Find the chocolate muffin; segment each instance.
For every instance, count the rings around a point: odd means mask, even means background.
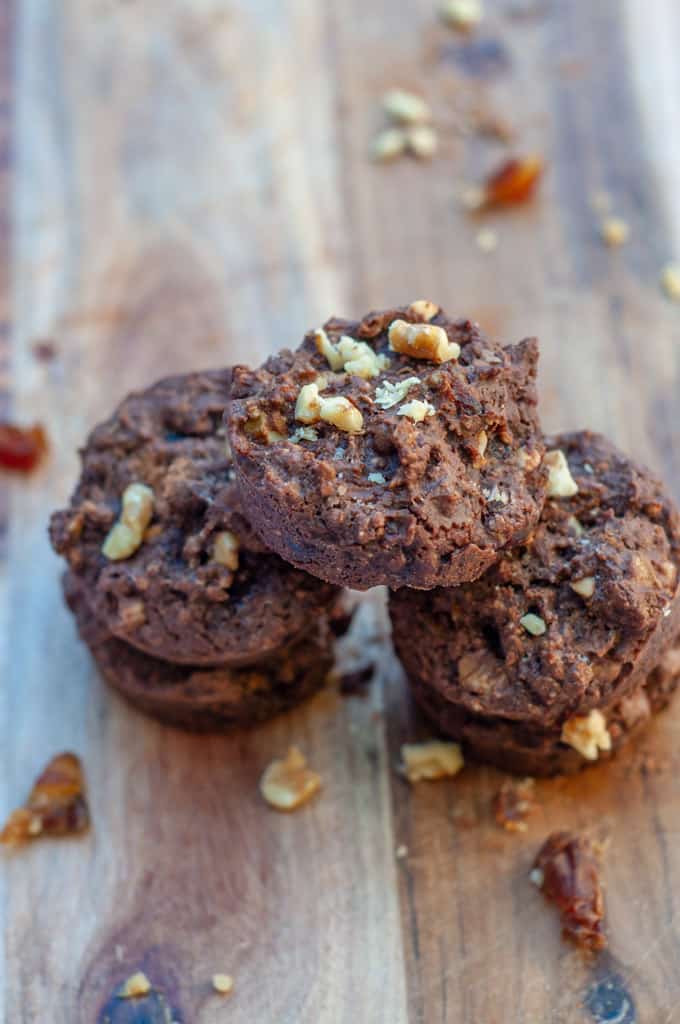
[[[678,570],[680,562],[680,521],[677,510],[659,482],[646,470],[635,465],[601,436],[584,431],[548,439],[549,495],[540,522],[531,538],[503,558],[478,581],[453,589],[438,589],[428,594],[402,590],[389,596],[394,642],[418,698],[446,732],[467,739],[480,756],[511,767],[520,757],[503,753],[513,745],[525,748],[546,743],[545,760],[564,761],[568,752],[560,744],[571,737],[580,742],[578,731],[593,710],[604,716],[601,750],[613,741],[605,718],[610,709],[639,693],[680,629]],[[533,772],[538,772],[543,754],[534,756]]]
[[[188,730],[206,732],[223,732],[256,725],[297,705],[322,687],[332,664],[332,647],[325,616],[316,616],[310,629],[276,654],[256,664],[241,668],[229,666],[194,666],[174,664],[152,657],[116,638],[94,615],[86,597],[86,588],[71,572],[64,577],[65,598],[74,615],[79,632],[104,679],[132,705],[161,722]]]
[[[381,584],[426,588],[473,580],[494,563],[505,548],[522,542],[537,523],[545,497],[546,471],[542,465],[543,445],[537,421],[535,380],[538,349],[534,338],[506,348],[490,340],[469,320],[451,320],[432,303],[421,301],[353,321],[334,319],[307,335],[298,351],[273,355],[260,369],[234,368],[229,417],[229,430],[237,475],[253,526],[266,544],[292,563],[329,582],[362,590]]]
[[[81,454],[82,474],[68,508],[53,514],[49,531],[55,551],[63,555],[84,589],[96,620],[112,635],[158,658],[193,666],[225,664],[238,667],[266,657],[308,629],[315,616],[337,598],[337,589],[284,563],[259,540],[243,511],[222,420],[232,379],[230,369],[171,377],[126,398],[111,417],[93,430]]]

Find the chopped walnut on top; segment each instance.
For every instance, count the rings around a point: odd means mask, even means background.
[[[303,805],[315,795],[321,787],[321,777],[315,772],[307,767],[306,759],[297,746],[291,746],[285,759],[272,761],[263,774],[260,783],[260,792],[269,805],[280,811],[292,811]]]
[[[85,796],[84,781],[81,762],[77,756],[69,752],[56,755],[47,765],[34,784],[25,805],[11,814],[0,834],[0,843],[13,846],[42,835],[49,836],[60,836],[81,833],[89,827],[89,812]]]
[[[363,417],[359,409],[348,399],[342,396],[331,396],[325,397],[320,394],[317,382],[302,386],[298,396],[295,409],[295,419],[306,424],[311,424],[323,421],[333,425],[346,432],[353,433],[361,432],[363,425]]]
[[[368,379],[378,376],[381,371],[387,369],[390,365],[390,359],[383,355],[379,355],[365,342],[356,340],[348,336],[342,336],[335,345],[331,342],[325,330],[319,328],[315,333],[315,343],[318,351],[327,361],[331,369],[335,372],[343,371],[363,378]]]
[[[460,745],[452,742],[438,741],[434,740],[416,744],[404,744],[401,749],[402,758],[405,774],[410,783],[416,783],[423,780],[437,780],[442,778],[455,776],[463,767],[463,757]]]
[[[599,709],[593,709],[586,715],[579,715],[571,717],[563,726],[561,736],[562,741],[576,749],[586,760],[597,760],[600,752],[607,752],[611,750],[611,736],[608,730],[605,717]]]
[[[143,541],[145,532],[153,516],[154,504],[154,494],[151,488],[141,483],[133,483],[126,488],[122,496],[122,505],[119,519],[110,530],[102,547],[103,556],[111,560],[122,560],[128,558],[138,550]]]
[[[564,934],[581,946],[594,951],[602,949],[608,944],[602,928],[604,913],[604,901],[599,877],[600,867],[599,851],[593,843],[586,838],[565,832],[557,832],[550,835],[538,853],[530,877],[531,881],[539,887],[547,899],[555,903],[561,914]]]
[[[427,322],[431,321],[438,313],[440,308],[437,304],[429,300],[421,299],[412,302],[408,308],[408,315],[416,318],[420,321]]]
[[[417,323],[412,324],[398,318],[390,325],[388,333],[390,346],[394,351],[414,358],[427,360],[437,363],[442,363],[453,360],[457,360],[461,351],[458,343],[450,342],[445,329],[437,325]]]
[[[410,377],[393,383],[388,381],[382,382],[376,389],[374,398],[376,403],[383,409],[387,409],[396,405],[404,399],[411,388],[418,386],[423,382],[417,377]]]
[[[572,475],[564,451],[556,449],[545,453],[543,460],[549,471],[547,494],[548,498],[565,498],[572,497],[578,493],[578,486]]]

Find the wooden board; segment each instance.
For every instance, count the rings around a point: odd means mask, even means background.
[[[2,222],[2,311],[12,306],[14,324],[0,336],[0,392],[21,420],[43,419],[54,442],[50,462],[34,479],[1,483],[0,722],[3,759],[0,812],[19,803],[42,763],[58,749],[76,749],[86,764],[95,827],[89,839],[37,844],[0,866],[0,988],[5,1021],[59,1024],[147,1021],[313,1024],[665,1022],[680,1020],[679,822],[680,709],[664,715],[627,756],[576,779],[539,785],[540,809],[525,836],[506,835],[493,824],[489,803],[501,776],[472,766],[453,782],[408,788],[395,771],[401,743],[429,734],[405,698],[401,673],[390,653],[381,594],[371,595],[362,613],[362,645],[381,652],[379,676],[366,699],[325,696],[250,736],[195,738],[157,726],[131,711],[99,683],[59,598],[59,567],[44,534],[49,511],[65,499],[78,471],[75,452],[86,430],[127,391],[168,372],[258,358],[332,313],[348,314],[424,296],[471,315],[508,341],[534,332],[542,338],[542,411],[547,427],[598,427],[665,475],[680,498],[680,311],[660,293],[659,268],[680,251],[678,116],[680,15],[670,0],[495,0],[478,35],[464,39],[438,25],[432,0],[343,0],[61,0],[3,4],[0,127],[13,130],[12,213]],[[555,827],[574,827],[611,840],[606,872],[611,952],[591,965],[561,941],[556,917],[527,882],[528,866],[543,837]],[[504,147],[458,131],[453,112],[477,94],[515,123],[519,148],[545,153],[550,170],[535,204],[481,222],[498,232],[498,250],[483,256],[473,241],[480,226],[455,201],[462,182],[474,180],[501,156]],[[441,154],[429,165],[409,161],[378,168],[366,160],[383,90],[394,85],[417,89],[429,97],[442,132]],[[299,743],[326,781],[321,799],[291,818],[274,815],[257,798],[258,774],[290,742]],[[631,243],[614,252],[600,242],[592,198],[604,190],[631,227]],[[136,969],[145,969],[157,990],[135,1007],[111,999],[117,985]],[[233,973],[237,989],[226,1002],[210,992],[214,971]],[[35,360],[33,344],[54,338],[59,356],[49,364]],[[9,211],[8,144],[5,130],[0,188]]]

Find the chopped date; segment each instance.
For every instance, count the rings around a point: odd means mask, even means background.
[[[509,158],[487,178],[484,188],[484,202],[487,206],[510,205],[519,204],[531,198],[537,187],[544,169],[544,162],[537,156],[529,156],[521,158]]]
[[[0,469],[27,473],[31,471],[39,464],[46,452],[48,447],[46,432],[43,427],[39,424],[26,428],[22,428],[7,422],[0,422]]]
[[[561,914],[564,935],[583,947],[593,951],[605,948],[607,943],[602,927],[604,912],[604,903],[599,876],[600,862],[596,846],[586,838],[566,832],[557,832],[550,835],[537,855],[531,877],[542,891],[545,897],[557,906]]]
[[[80,759],[72,753],[62,753],[52,759],[37,779],[24,806],[14,811],[10,816],[0,834],[0,843],[13,846],[41,836],[60,836],[81,833],[89,827],[90,819],[85,795],[84,778]]]

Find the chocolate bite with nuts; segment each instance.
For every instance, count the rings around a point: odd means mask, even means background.
[[[288,561],[331,583],[363,589],[382,584],[423,588],[456,584],[475,579],[497,560],[504,548],[523,542],[537,523],[545,497],[547,469],[542,466],[543,444],[537,421],[535,379],[538,348],[533,338],[506,348],[489,339],[469,320],[451,320],[435,304],[422,300],[405,307],[370,314],[360,321],[334,319],[307,335],[298,351],[275,354],[260,369],[234,368],[229,417],[229,430],[238,482],[253,525],[264,542]]]
[[[110,634],[155,657],[192,666],[248,664],[274,653],[303,633],[337,597],[337,589],[291,567],[267,549],[250,526],[242,505],[222,422],[231,383],[231,370],[222,370],[171,377],[126,398],[111,417],[94,429],[81,453],[82,473],[68,508],[52,515],[50,533],[53,545],[66,559],[99,625]]]
[[[680,630],[678,575],[680,564],[680,517],[661,484],[646,470],[635,465],[600,435],[584,432],[548,438],[544,463],[549,469],[548,498],[539,524],[529,541],[508,552],[479,581],[450,589],[440,588],[427,594],[404,590],[389,595],[394,642],[419,702],[447,734],[466,742],[471,753],[513,770],[535,775],[572,770],[609,755],[629,732],[665,703],[676,682],[653,673]]]
[[[63,581],[66,600],[74,614],[78,629],[104,679],[134,707],[166,724],[197,732],[228,732],[235,729],[254,726],[297,705],[322,687],[332,664],[332,651],[326,619],[322,614],[316,618],[307,632],[296,637],[275,653],[247,666],[219,665],[191,666],[171,663],[155,658],[116,638],[93,615],[84,586],[69,572]]]

